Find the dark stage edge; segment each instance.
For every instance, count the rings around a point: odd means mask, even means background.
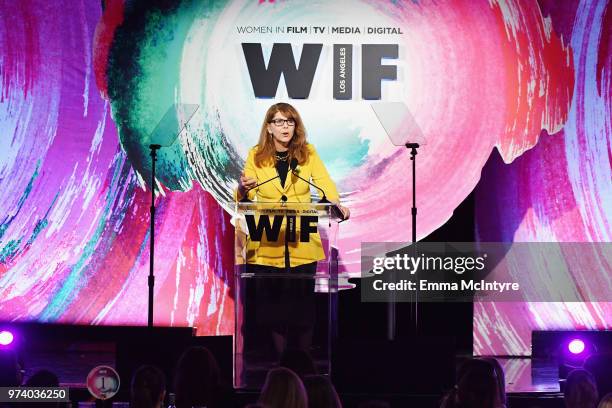
[[[156,364],[166,373],[168,384],[172,384],[172,373],[175,363],[183,350],[192,345],[201,345],[209,348],[216,355],[226,383],[231,385],[232,367],[232,336],[194,336],[192,328],[110,327],[4,323],[4,327],[9,326],[17,332],[17,346],[21,349],[26,379],[39,369],[49,369],[57,374],[62,385],[71,387],[71,398],[74,402],[91,400],[84,383],[89,370],[98,365],[109,365],[116,368],[122,378],[122,385],[119,395],[99,406],[111,406],[112,402],[129,400],[129,379],[133,371],[142,364]],[[371,370],[363,356],[372,356],[372,362],[381,355],[374,350],[386,344],[380,341],[371,344],[372,348],[367,348],[367,341],[358,341],[350,348],[344,350],[346,357],[353,356],[352,363],[336,360],[336,376],[332,372],[332,381],[336,384],[344,407],[355,407],[365,400],[382,400],[391,403],[391,407],[438,407],[443,390],[448,389],[448,379],[452,379],[454,368],[466,355],[451,355],[451,342],[446,338],[401,339],[385,345],[387,354],[412,348],[406,346],[427,342],[441,348],[437,351],[431,347],[417,358],[415,353],[406,352],[394,361],[378,359],[379,373],[387,373],[382,378],[373,378],[373,371],[364,372],[361,377],[356,363],[360,360],[364,369]],[[527,358],[498,358],[506,372],[507,389],[510,407],[562,407],[562,396],[559,392],[558,372],[555,367]],[[227,407],[241,407],[257,400],[258,390],[237,390],[232,401],[228,401]],[[432,383],[414,380],[423,376],[423,361],[429,361],[435,367],[447,366],[437,378],[431,377]],[[360,349],[361,355],[357,360],[352,352]],[[339,363],[348,365],[343,374]],[[397,367],[399,361],[404,365],[399,372]],[[357,385],[362,388],[356,389],[351,385]]]

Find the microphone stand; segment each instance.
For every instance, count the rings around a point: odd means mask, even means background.
[[[154,284],[155,280],[154,271],[154,246],[155,224],[155,195],[154,191],[155,183],[155,175],[157,152],[161,147],[158,143],[149,145],[152,162],[151,193],[150,220],[150,264],[148,280],[148,327],[153,328]]]
[[[324,191],[319,187],[305,179],[299,176],[296,170],[296,166],[291,168],[291,173],[301,180],[314,187],[322,193],[322,197],[319,201],[319,203],[326,204],[332,204],[327,198]],[[330,213],[337,217],[342,221],[346,220],[345,219],[344,215],[340,209],[335,205],[330,208]]]
[[[280,177],[279,175],[276,176],[265,181],[250,188],[246,190],[245,191],[243,196],[239,201],[239,202],[244,203],[252,202],[253,201],[248,198],[248,193],[252,190],[262,185],[272,181]],[[286,201],[286,199],[282,201]]]
[[[322,197],[319,201],[319,203],[330,203],[330,202],[327,198],[325,192],[320,188],[309,181],[303,178],[297,173],[296,168],[291,168],[291,171],[293,175],[294,175],[301,180],[314,187],[322,193]]]

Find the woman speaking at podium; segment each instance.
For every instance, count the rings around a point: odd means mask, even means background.
[[[239,183],[237,194],[238,201],[246,195],[249,199],[269,203],[292,202],[311,203],[310,185],[299,177],[309,181],[321,190],[330,202],[338,203],[339,195],[335,184],[313,146],[306,141],[306,130],[299,114],[294,107],[286,103],[278,103],[268,108],[261,129],[258,145],[250,150]],[[257,285],[257,322],[271,328],[275,350],[280,353],[286,348],[288,339],[293,344],[289,346],[307,349],[310,345],[314,320],[314,279],[262,279],[270,283]],[[319,238],[304,242],[292,243],[288,258],[279,255],[279,246],[262,244],[249,253],[247,269],[253,273],[286,273],[289,265],[289,273],[304,275],[315,275],[317,262],[326,258]],[[337,205],[344,219],[348,219],[350,215],[348,208]],[[293,169],[298,175],[292,174]]]

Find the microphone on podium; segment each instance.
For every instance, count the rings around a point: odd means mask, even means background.
[[[319,201],[319,203],[323,203],[332,204],[327,198],[324,190],[318,186],[303,178],[298,174],[297,169],[298,165],[298,161],[296,158],[292,158],[290,162],[290,169],[293,175],[319,190],[322,194],[322,198]],[[332,214],[343,221],[345,219],[344,215],[337,205],[333,205],[330,209]]]
[[[301,177],[296,170],[297,170],[298,165],[298,161],[296,158],[292,158],[290,162],[290,169],[293,175],[319,190],[322,194],[322,198],[319,201],[319,203],[330,203],[330,202],[326,197],[324,190],[307,180]]]
[[[265,181],[261,183],[259,183],[252,187],[246,190],[245,190],[243,198],[240,201],[240,202],[245,203],[251,202],[253,201],[248,198],[248,192],[260,186],[276,179],[280,177],[281,176],[277,174],[276,176]]]

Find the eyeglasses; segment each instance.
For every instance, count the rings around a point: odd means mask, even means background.
[[[270,123],[272,123],[277,126],[280,127],[284,126],[285,124],[291,127],[294,126],[295,126],[295,120],[293,119],[274,119],[269,122]]]

